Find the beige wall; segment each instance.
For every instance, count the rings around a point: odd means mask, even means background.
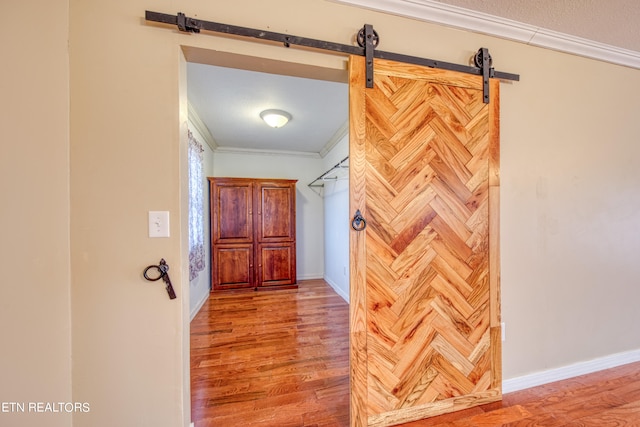
[[[344,69],[344,58],[203,34],[188,35],[143,21],[145,7],[168,13],[184,12],[204,19],[346,43],[366,21],[381,34],[381,49],[463,63],[481,46],[489,47],[497,69],[521,74],[522,81],[502,85],[502,303],[507,332],[503,358],[505,379],[640,347],[632,327],[640,322],[637,254],[640,248],[639,139],[640,75],[638,71],[514,43],[315,0],[292,0],[215,2],[199,0],[144,2],[140,0],[71,0],[69,15],[66,1],[13,2],[4,12],[8,16],[30,18],[28,31],[20,18],[2,26],[3,53],[11,67],[3,66],[3,134],[1,163],[3,206],[1,211],[3,280],[0,316],[3,323],[1,400],[27,401],[38,400],[90,402],[92,412],[73,416],[73,426],[178,426],[188,422],[188,285],[183,211],[186,213],[186,110],[181,45]],[[178,300],[169,301],[161,284],[144,282],[141,269],[163,257],[169,262]],[[171,238],[147,238],[147,211],[168,210],[171,214]],[[60,414],[34,420],[25,416],[0,414],[14,425],[71,426],[70,417]],[[70,61],[66,49],[67,33],[70,38]]]
[[[640,271],[637,255],[640,248],[640,169],[638,161],[640,153],[640,122],[635,117],[640,109],[640,71],[534,48],[520,48],[514,53],[519,63],[508,65],[522,74],[521,82],[505,88],[502,106],[502,263],[503,313],[507,326],[504,359],[506,378],[529,372],[562,366],[611,354],[640,349],[638,338],[627,325],[636,325],[640,319],[640,312],[635,308],[640,292],[637,281]]]
[[[41,426],[71,426],[71,415],[62,413],[28,413],[28,402],[68,402],[72,401],[71,390],[69,231],[69,96],[67,39],[68,35],[68,2],[64,0],[42,2],[4,2],[3,7],[4,18],[0,30],[2,65],[0,69],[0,130],[0,196],[0,325],[0,402],[24,403],[25,413],[0,412],[0,426]]]
[[[189,417],[188,404],[184,403],[183,389],[188,383],[183,367],[188,361],[183,353],[184,332],[188,330],[189,301],[188,263],[181,263],[181,256],[187,254],[186,236],[181,233],[181,223],[185,222],[187,189],[180,186],[186,172],[186,116],[179,116],[179,49],[171,32],[145,26],[143,20],[145,5],[140,1],[119,1],[115,2],[72,0],[70,19],[71,119],[71,224],[73,399],[91,402],[91,413],[74,416],[74,426],[178,426]],[[141,275],[145,266],[159,262],[162,257],[167,261],[178,298],[170,301],[161,282],[146,282]],[[148,238],[147,215],[149,210],[170,211],[170,238]]]

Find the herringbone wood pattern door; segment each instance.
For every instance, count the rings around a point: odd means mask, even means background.
[[[351,231],[351,422],[353,426],[387,426],[453,411],[501,399],[501,341],[499,309],[498,197],[499,115],[498,81],[491,81],[491,104],[483,104],[482,77],[380,60],[374,63],[374,88],[365,89],[363,58],[353,57],[350,64],[350,162],[351,210],[360,209],[367,223],[365,231]]]

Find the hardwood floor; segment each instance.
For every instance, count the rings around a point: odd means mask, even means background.
[[[566,380],[548,384],[504,395],[501,402],[429,419],[406,424],[402,427],[473,427],[505,426],[584,427],[588,426],[599,427],[640,426],[640,362],[611,369]]]
[[[220,427],[250,426],[273,427],[349,427],[348,306],[323,280],[301,281],[298,289],[256,292],[213,293],[191,324],[191,373],[192,419],[197,427],[213,426]],[[608,370],[505,395],[502,402],[401,425],[405,427],[457,427],[512,426],[576,427],[640,426],[640,362]]]
[[[348,426],[349,414],[349,341],[348,304],[322,280],[300,281],[298,289],[252,292],[214,293],[191,323],[191,372],[192,418],[196,427],[257,426],[291,427],[310,426]]]

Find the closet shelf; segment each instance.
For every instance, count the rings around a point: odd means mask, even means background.
[[[343,164],[350,158],[347,156],[338,163],[318,177],[315,180],[308,184],[309,187],[313,188],[315,187],[320,188],[324,187],[324,181],[330,180],[333,181],[339,180],[337,176],[328,176],[333,172],[340,169],[346,169],[350,166]]]

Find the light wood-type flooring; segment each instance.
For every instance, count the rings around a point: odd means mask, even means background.
[[[191,324],[191,373],[192,419],[197,427],[213,426],[220,427],[252,426],[271,427],[349,427],[348,305],[323,280],[301,281],[298,289],[251,292],[213,293]],[[608,370],[505,395],[502,402],[402,425],[406,427],[561,426],[640,426],[640,362]]]

